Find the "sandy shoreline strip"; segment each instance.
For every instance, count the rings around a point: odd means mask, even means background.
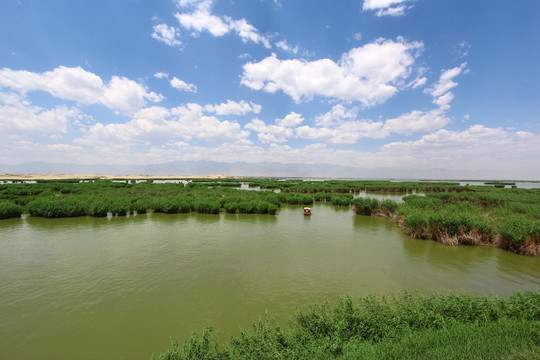
[[[207,175],[134,175],[130,175],[116,174],[118,175],[102,174],[99,175],[95,174],[0,174],[0,180],[52,180],[75,179],[83,180],[90,179],[100,179],[104,180],[117,179],[128,179],[132,180],[143,179],[197,179],[201,178],[206,179],[214,179],[235,178],[235,177],[223,174]]]

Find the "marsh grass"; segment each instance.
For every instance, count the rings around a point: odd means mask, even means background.
[[[20,217],[22,213],[22,208],[18,205],[11,201],[0,201],[0,219],[4,219],[11,218]]]
[[[403,197],[404,203],[399,205],[394,211],[394,215],[399,223],[403,225],[408,235],[417,238],[432,239],[450,245],[464,244],[469,245],[494,245],[516,253],[531,255],[540,255],[540,192],[535,189],[524,190],[471,187],[467,192],[453,193],[442,193],[428,194],[422,197],[414,195]]]
[[[81,199],[74,197],[45,197],[43,198],[39,198],[29,203],[27,208],[31,216],[39,216],[49,218],[74,217],[86,215],[85,202]]]
[[[453,294],[422,296],[405,292],[401,296],[385,297],[368,296],[355,301],[349,296],[334,304],[326,303],[316,304],[306,311],[298,311],[292,316],[288,327],[282,328],[266,316],[262,318],[249,330],[241,332],[240,336],[231,338],[229,342],[219,346],[211,328],[206,328],[201,335],[195,334],[180,347],[178,343],[174,343],[169,351],[160,355],[159,359],[385,359],[534,359],[540,354],[540,292],[518,293],[507,299],[492,297]]]
[[[143,213],[149,210],[165,213],[179,213],[194,212],[214,214],[224,211],[228,213],[265,214],[275,215],[282,204],[311,205],[315,201],[326,201],[338,206],[351,207],[358,214],[390,217],[402,225],[411,237],[431,239],[448,244],[495,245],[513,252],[532,255],[540,255],[540,189],[497,188],[484,186],[459,186],[453,183],[362,181],[346,181],[342,180],[318,181],[295,179],[229,179],[218,181],[209,181],[205,179],[195,179],[186,185],[170,183],[158,184],[151,181],[136,183],[125,181],[96,181],[84,183],[74,181],[41,181],[35,184],[17,184],[0,185],[0,218],[17,217],[22,213],[45,217],[104,216],[108,213],[119,215],[130,213]],[[370,198],[353,198],[360,191],[387,193],[400,193],[423,192],[425,196],[413,195],[405,196],[400,204],[392,200],[381,200]],[[272,191],[244,191],[236,188],[246,182],[253,186],[259,186],[263,189],[280,189],[279,194]]]

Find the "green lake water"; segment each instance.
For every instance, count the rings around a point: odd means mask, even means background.
[[[540,286],[540,258],[516,255],[491,247],[446,246],[432,241],[410,239],[393,223],[386,219],[355,215],[351,210],[316,203],[311,217],[304,217],[300,206],[282,206],[277,216],[257,215],[147,214],[127,217],[48,219],[27,217],[0,221],[0,359],[146,359],[168,349],[171,337],[181,341],[210,324],[217,330],[219,339],[224,340],[248,328],[266,313],[284,326],[295,309],[304,309],[317,301],[334,301],[347,294],[356,297],[372,294],[398,294],[407,289],[421,293],[454,292],[506,296],[518,290],[538,290]]]

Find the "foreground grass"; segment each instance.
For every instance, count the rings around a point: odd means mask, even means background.
[[[540,358],[540,292],[516,293],[508,299],[465,295],[452,295],[412,296],[408,293],[390,298],[370,296],[354,301],[348,296],[333,306],[327,303],[314,305],[306,312],[297,312],[292,318],[289,328],[281,328],[266,318],[261,320],[249,331],[243,331],[239,337],[232,337],[228,344],[219,345],[210,328],[205,329],[201,335],[195,334],[181,346],[175,341],[170,349],[159,356],[158,360],[201,359],[536,359]]]

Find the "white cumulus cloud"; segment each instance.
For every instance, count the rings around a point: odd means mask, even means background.
[[[238,122],[228,121],[222,121],[215,117],[203,115],[203,107],[197,104],[189,104],[171,109],[156,106],[145,108],[136,112],[128,122],[108,124],[96,123],[81,137],[75,141],[81,144],[99,147],[115,145],[126,147],[139,144],[147,145],[159,141],[165,143],[173,143],[182,140],[188,141],[194,139],[200,139],[210,142],[219,142],[223,143],[234,142],[245,142],[249,135],[248,131],[242,130]]]
[[[39,135],[54,133],[66,133],[70,122],[80,118],[81,114],[79,110],[63,106],[55,107],[51,109],[46,109],[38,106],[19,104],[18,105],[0,104],[0,132],[5,135],[8,134],[15,134],[32,133]]]
[[[113,76],[109,83],[104,83],[100,77],[79,67],[70,67],[60,66],[53,70],[42,73],[38,73],[22,70],[13,70],[6,68],[0,69],[0,88],[9,88],[23,95],[30,91],[44,91],[60,99],[74,101],[80,104],[102,104],[114,110],[119,110],[125,112],[132,112],[144,106],[148,101],[159,102],[163,99],[162,95],[150,92],[142,85],[125,77]]]
[[[182,80],[176,77],[173,77],[170,82],[170,85],[176,89],[182,91],[193,92],[197,92],[197,87],[193,84],[189,84]]]
[[[540,136],[524,131],[512,131],[499,128],[492,128],[481,125],[474,125],[462,131],[453,131],[442,129],[430,134],[424,135],[421,139],[404,142],[395,142],[387,144],[381,147],[381,152],[387,156],[392,156],[404,159],[411,159],[415,166],[425,167],[434,164],[441,164],[447,169],[493,171],[493,173],[513,175],[523,173],[525,168],[538,168],[538,160],[536,154],[540,153]]]
[[[414,63],[419,51],[423,48],[423,44],[419,42],[408,42],[401,38],[395,40],[379,39],[375,42],[353,49],[342,55],[338,63],[328,59],[322,59],[311,61],[293,59],[289,60],[281,60],[274,54],[256,63],[246,63],[243,67],[242,84],[256,90],[261,90],[271,93],[280,90],[292,97],[296,102],[318,96],[348,101],[360,101],[365,107],[383,103],[406,86],[404,82],[411,74]]]
[[[276,119],[274,124],[267,125],[265,122],[259,119],[254,119],[249,123],[245,125],[246,129],[252,130],[258,133],[257,135],[261,143],[280,143],[287,142],[289,138],[294,137],[294,127],[300,124],[304,119],[300,114],[292,112],[281,119]]]
[[[411,135],[420,132],[427,132],[439,129],[450,123],[450,119],[445,116],[445,112],[439,108],[427,111],[414,110],[391,119],[376,121],[365,119],[358,119],[358,108],[347,109],[344,105],[339,104],[334,106],[330,111],[315,118],[315,122],[316,126],[304,126],[296,128],[295,133],[298,138],[327,140],[331,143],[338,144],[352,144],[357,143],[359,139],[364,138],[380,139],[389,137],[393,134]]]
[[[450,119],[446,117],[443,111],[439,109],[435,109],[427,112],[424,111],[414,110],[408,113],[403,114],[398,117],[387,120],[384,125],[383,130],[386,133],[396,133],[406,135],[410,135],[417,132],[426,132],[435,130],[443,127],[450,123]]]

